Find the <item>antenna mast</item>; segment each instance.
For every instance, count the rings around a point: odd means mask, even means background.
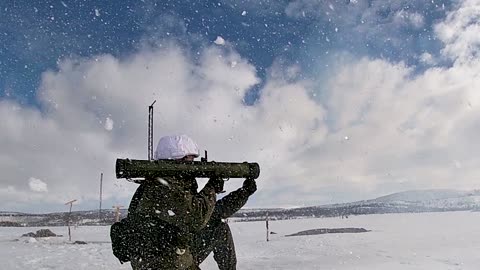
[[[153,105],[155,104],[156,100],[148,107],[149,109],[148,128],[148,160],[153,160]]]

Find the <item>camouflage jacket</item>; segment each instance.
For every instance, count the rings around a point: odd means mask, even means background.
[[[159,180],[149,180],[141,185],[142,193],[138,201],[133,200],[129,210],[129,216],[143,233],[142,240],[139,249],[139,257],[132,260],[132,268],[137,269],[196,269],[189,245],[193,235],[205,227],[211,216],[215,205],[216,195],[213,187],[208,184],[198,193],[196,179],[179,179],[171,178]]]
[[[245,205],[250,195],[247,191],[242,188],[240,188],[225,196],[221,199],[216,202],[214,210],[210,219],[210,222],[213,223],[219,222],[223,219],[229,218],[239,210]]]

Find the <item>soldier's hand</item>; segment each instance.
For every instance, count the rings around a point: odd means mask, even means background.
[[[252,178],[247,178],[243,183],[243,189],[250,195],[251,195],[257,190],[257,186],[255,180]]]
[[[224,191],[224,182],[225,182],[222,178],[218,177],[211,177],[208,182],[207,185],[212,186],[216,194],[217,193],[223,193]]]

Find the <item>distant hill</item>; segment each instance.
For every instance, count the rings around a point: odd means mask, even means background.
[[[337,216],[346,218],[352,215],[379,214],[390,213],[408,213],[431,212],[460,211],[480,211],[480,190],[468,191],[464,191],[440,189],[432,189],[430,190],[414,190],[396,193],[384,196],[374,199],[347,203],[286,209],[279,210],[275,209],[260,211],[250,211],[246,210],[236,214],[235,217],[245,220],[265,219],[267,212],[271,218],[285,219],[304,217],[333,217]]]
[[[472,210],[480,208],[480,190],[468,191],[448,190],[440,189],[438,190],[416,190],[397,193],[377,198],[373,201],[387,203],[405,204],[416,205],[420,207],[446,209],[459,209],[457,208]]]
[[[247,221],[264,220],[267,213],[271,219],[286,219],[316,217],[338,217],[347,218],[352,215],[380,214],[389,213],[409,213],[432,212],[459,211],[480,211],[480,190],[466,191],[439,189],[433,189],[431,190],[414,190],[396,193],[368,200],[347,203],[316,206],[293,208],[264,208],[242,209],[233,216],[236,221]],[[37,214],[32,214],[16,212],[0,212],[0,226],[66,226],[68,218],[68,213],[64,212],[59,213]],[[115,212],[111,209],[103,209],[100,216],[98,210],[86,211],[73,211],[70,217],[71,224],[76,225],[111,225],[115,220]],[[125,217],[127,213],[127,209],[121,209],[121,217]]]
[[[100,216],[98,210],[84,211],[73,211],[69,217],[69,212],[64,212],[41,214],[33,214],[17,212],[10,212],[0,211],[0,226],[15,226],[13,224],[20,224],[20,226],[38,227],[45,226],[65,226],[69,220],[71,225],[109,225],[115,223],[115,212],[111,209],[102,209]],[[125,217],[127,213],[126,209],[120,210],[121,217]]]
[[[414,190],[396,193],[380,197],[374,200],[381,202],[396,202],[400,201],[411,202],[420,202],[435,201],[451,199],[456,198],[465,198],[475,196],[480,196],[480,190],[470,191],[463,191],[443,189],[432,189],[428,190]]]

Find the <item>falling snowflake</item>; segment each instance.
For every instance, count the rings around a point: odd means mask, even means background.
[[[168,187],[169,185],[169,184],[166,180],[161,178],[157,178],[158,181],[163,185]]]
[[[220,36],[217,36],[216,40],[213,42],[218,45],[223,45],[225,44],[225,40]]]
[[[111,118],[107,117],[105,121],[105,123],[104,128],[109,131],[111,131],[113,128],[114,122]]]

